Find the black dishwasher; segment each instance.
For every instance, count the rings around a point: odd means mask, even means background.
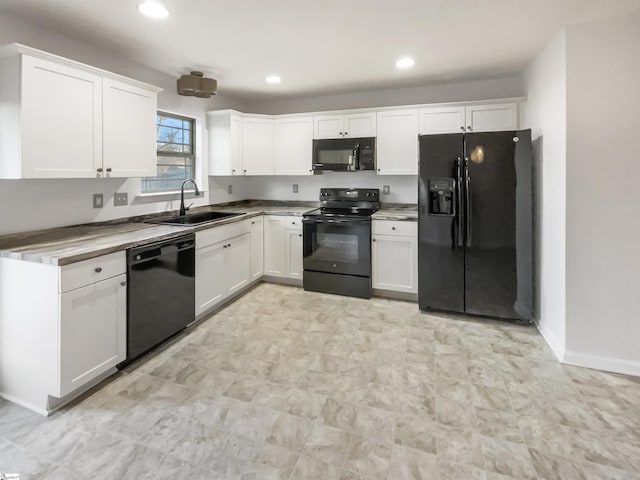
[[[195,234],[186,235],[129,249],[127,255],[128,296],[127,301],[127,360],[123,363],[129,363],[181,330],[195,320]]]

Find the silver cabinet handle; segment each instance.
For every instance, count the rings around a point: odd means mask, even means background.
[[[126,286],[127,282],[126,284],[126,281],[123,281],[121,282],[120,283],[121,286]]]
[[[101,267],[97,267],[94,269],[96,273],[100,273],[102,272],[102,268]]]
[[[106,172],[112,172],[112,168],[110,167],[106,169]]]
[[[396,230],[396,229],[395,225],[393,228],[392,226],[392,230]]]
[[[467,130],[472,131],[473,130],[471,126],[467,126]]]
[[[302,237],[302,234],[298,234],[299,237]]]
[[[103,172],[103,168],[98,168],[97,171],[98,173],[102,173]]]

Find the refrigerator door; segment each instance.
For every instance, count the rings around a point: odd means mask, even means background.
[[[465,135],[465,193],[466,227],[465,278],[465,309],[466,313],[525,321],[531,320],[533,312],[532,285],[532,268],[531,141],[530,130],[500,132],[470,133]]]
[[[463,135],[459,134],[420,135],[419,196],[418,260],[419,264],[418,278],[419,308],[423,310],[438,310],[464,312],[464,240],[461,228],[463,221],[460,184],[462,171]]]

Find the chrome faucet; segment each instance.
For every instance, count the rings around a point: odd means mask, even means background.
[[[179,214],[181,216],[185,215],[187,210],[189,209],[191,205],[189,207],[185,207],[184,202],[184,188],[187,183],[191,183],[194,185],[195,189],[195,196],[199,196],[200,192],[198,187],[194,179],[190,178],[192,179],[187,179],[182,182],[181,189],[181,201],[180,205]]]

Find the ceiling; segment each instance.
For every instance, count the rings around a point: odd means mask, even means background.
[[[160,0],[172,13],[164,20],[149,19],[139,14],[136,7],[140,0],[0,0],[0,10],[27,21],[93,44],[173,76],[197,69],[218,79],[219,92],[252,100],[277,96],[304,96],[495,77],[519,73],[558,30],[569,24],[640,12],[640,0],[262,0]],[[417,65],[409,70],[396,70],[395,61],[404,54],[414,57]],[[271,73],[283,77],[280,85],[268,85],[263,78]]]

